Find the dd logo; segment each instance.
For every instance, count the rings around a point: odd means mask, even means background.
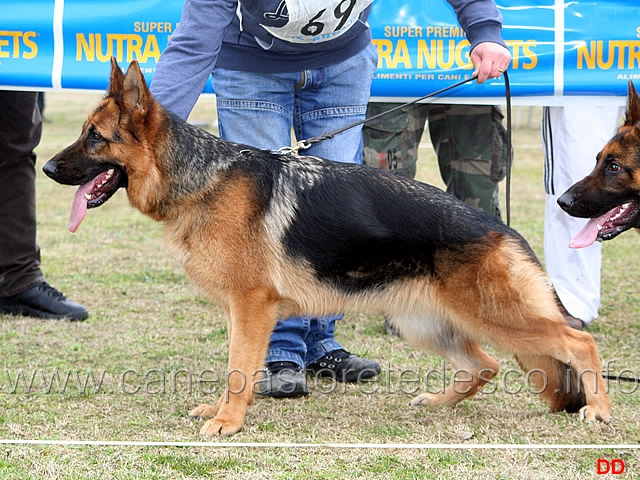
[[[604,459],[597,459],[597,474],[601,474],[599,475],[610,473],[615,475],[624,473],[625,469],[625,465],[623,459],[614,459],[610,460]]]

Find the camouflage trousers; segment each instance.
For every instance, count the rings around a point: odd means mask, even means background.
[[[418,149],[427,119],[432,144],[437,155],[441,177],[445,183],[447,191],[474,207],[484,210],[493,215],[500,217],[501,213],[498,192],[498,184],[506,174],[507,149],[506,142],[506,130],[502,122],[503,114],[497,106],[474,105],[416,104],[402,108],[363,125],[363,163],[369,166],[392,171],[397,174],[411,178],[415,178]],[[373,102],[368,105],[367,118],[400,105],[395,103],[379,103]]]

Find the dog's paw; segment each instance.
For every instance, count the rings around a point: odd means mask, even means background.
[[[410,402],[410,406],[430,405],[445,406],[454,406],[465,397],[454,393],[453,391],[447,391],[446,393],[432,394],[426,394],[428,393],[421,394],[413,398]]]
[[[213,418],[205,422],[200,431],[201,435],[209,437],[214,436],[230,436],[240,431],[242,427],[242,423],[239,423],[231,421],[227,421],[217,418]]]
[[[202,404],[192,409],[189,413],[189,417],[193,418],[202,419],[210,419],[216,416],[218,412],[218,407],[206,404]]]
[[[437,403],[431,394],[420,394],[412,399],[410,402],[410,406],[415,407],[415,406],[426,405],[432,405],[437,404]]]
[[[607,424],[611,423],[612,417],[608,410],[598,410],[597,408],[587,405],[586,405],[579,410],[580,419],[592,422],[596,421],[600,421]]]

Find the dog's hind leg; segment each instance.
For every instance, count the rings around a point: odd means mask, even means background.
[[[515,355],[522,367],[529,372],[539,372],[529,376],[543,399],[550,403],[551,410],[579,411],[588,421],[601,420],[607,423],[611,421],[610,402],[601,372],[600,360],[595,342],[591,335],[568,327],[557,305],[555,296],[540,266],[529,261],[505,266],[505,259],[518,257],[512,249],[509,255],[493,257],[491,264],[483,273],[482,292],[474,298],[483,299],[474,305],[466,304],[467,313],[459,309],[459,318],[470,318],[470,311],[480,320],[474,323],[485,327],[477,332],[483,336],[479,338]],[[503,272],[503,279],[496,268]]]
[[[565,410],[569,412],[580,411],[582,417],[590,421],[600,420],[606,423],[611,421],[611,406],[602,374],[596,344],[590,334],[569,328],[565,323],[560,312],[556,311],[552,316],[533,315],[512,327],[492,325],[491,330],[494,345],[513,353],[524,370],[535,374],[529,375],[530,380],[543,399],[549,403],[552,411]],[[549,308],[557,308],[550,297]],[[544,308],[541,304],[537,306],[540,310]]]
[[[547,283],[545,274],[539,266],[531,262],[503,269],[511,274],[508,282],[502,283],[499,291],[486,282],[485,287],[492,295],[484,295],[481,321],[487,326],[485,338],[496,347],[513,353],[523,368],[530,372],[536,371],[540,374],[529,376],[543,399],[549,402],[552,411],[566,410],[570,412],[580,410],[582,416],[589,421],[600,420],[607,423],[611,421],[610,402],[602,375],[597,347],[592,335],[568,327],[558,307],[554,293]],[[500,265],[499,259],[495,259],[494,264]],[[492,277],[487,274],[486,278],[495,278],[495,271]]]
[[[455,326],[469,337],[515,355],[526,370],[540,372],[529,376],[532,382],[541,382],[536,386],[542,398],[550,403],[552,410],[580,410],[586,420],[611,421],[610,402],[602,375],[596,344],[592,336],[568,327],[558,307],[554,293],[542,268],[521,243],[507,240],[451,273],[439,290],[439,299],[446,308]],[[462,285],[467,285],[469,293],[465,302],[458,301]]]
[[[199,433],[206,436],[219,435],[232,435],[241,429],[247,408],[253,401],[253,384],[257,375],[261,374],[270,336],[276,323],[277,297],[274,292],[266,289],[256,289],[232,297],[228,314],[230,319],[228,371],[227,376],[227,387],[215,406],[201,405],[192,410],[190,416],[210,419],[205,422]]]
[[[409,403],[413,406],[429,404],[436,405],[454,405],[463,400],[472,397],[482,389],[498,372],[498,362],[488,355],[477,342],[461,338],[454,338],[455,345],[446,345],[453,348],[446,350],[442,348],[438,349],[434,346],[430,346],[431,350],[436,350],[449,361],[454,369],[451,385],[436,393],[424,393],[417,396]]]
[[[542,338],[532,341],[531,336],[519,342],[510,341],[510,346],[521,366],[529,372],[538,371],[541,375],[532,375],[531,379],[543,398],[549,403],[552,411],[565,410],[569,412],[580,411],[581,417],[589,421],[599,420],[609,424],[611,420],[611,405],[601,371],[601,367],[596,345],[590,334],[572,329],[565,325],[554,323],[555,328],[542,329],[537,332]],[[549,323],[547,319],[539,319],[532,322],[540,324]]]

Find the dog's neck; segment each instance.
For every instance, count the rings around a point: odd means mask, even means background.
[[[162,198],[158,197],[149,207],[150,211],[143,212],[160,221],[172,216],[171,212],[176,210],[177,205],[185,201],[197,201],[204,195],[211,193],[219,176],[229,169],[239,158],[238,149],[234,144],[225,141],[202,129],[189,124],[172,113],[166,112],[166,135],[158,141],[166,143],[160,148],[156,148],[156,163],[159,170],[166,172],[165,179],[179,179],[170,184],[167,193]]]

